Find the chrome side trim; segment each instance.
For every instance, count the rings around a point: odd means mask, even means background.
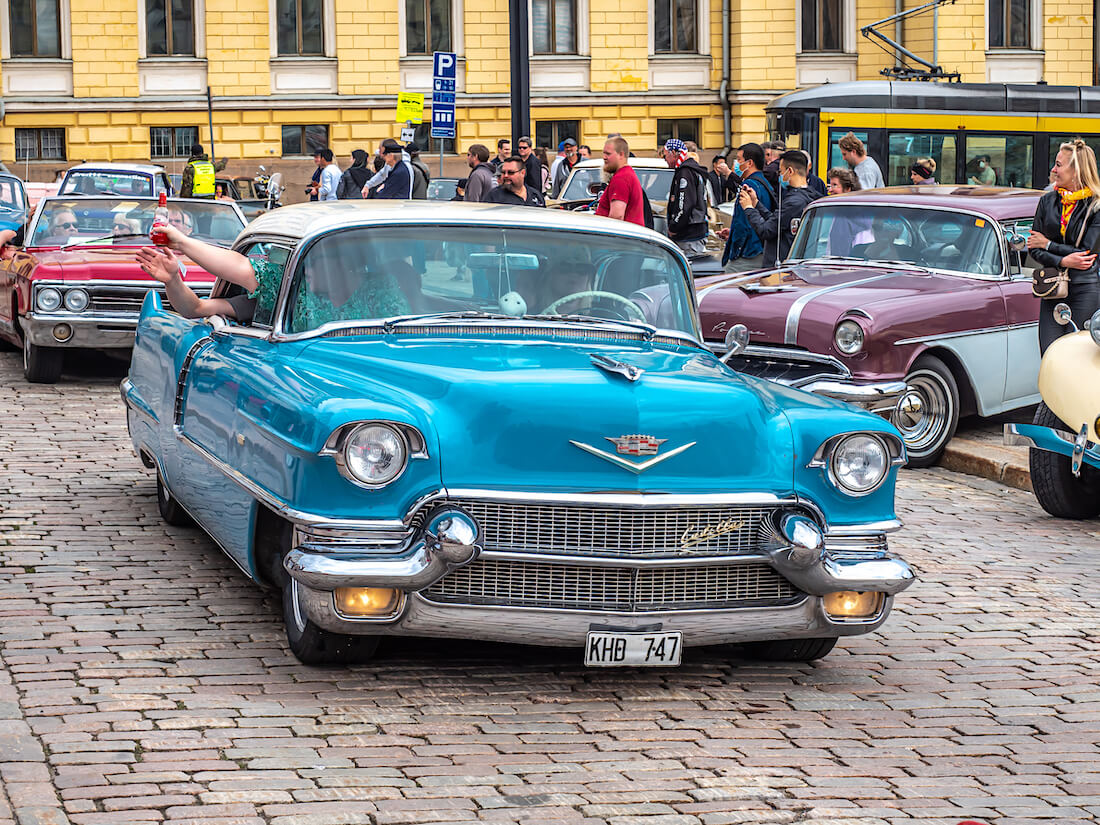
[[[875,275],[871,277],[825,287],[813,291],[801,296],[792,303],[786,319],[784,331],[784,343],[792,345],[797,344],[797,338],[798,326],[802,312],[807,304],[817,297],[847,288],[861,285],[893,277],[903,271]],[[869,262],[866,266],[873,266],[873,262]]]
[[[776,358],[794,363],[807,363],[827,365],[833,368],[843,377],[850,377],[851,372],[848,366],[835,357],[813,352],[799,348],[793,349],[785,347],[749,344],[740,355],[744,357]],[[706,345],[709,350],[716,355],[723,355],[728,351],[724,342],[709,341]]]
[[[183,401],[187,377],[191,365],[199,350],[208,344],[213,342],[213,338],[209,334],[195,341],[187,353],[182,363],[178,377],[174,403],[173,422],[176,427],[181,427],[183,419]]]
[[[968,330],[902,339],[894,342],[894,346],[899,346],[918,343],[931,343],[978,335],[1035,328],[1039,327],[1037,321],[995,326],[972,330]]]
[[[449,488],[442,492],[448,497],[459,499],[470,498],[543,504],[553,503],[610,505],[627,508],[666,507],[693,507],[728,504],[764,505],[801,504],[796,498],[784,498],[768,493],[723,493],[701,494],[607,493],[602,492],[584,493],[562,493],[556,492],[491,490],[471,488]]]
[[[719,567],[766,563],[770,560],[767,555],[749,554],[737,556],[673,556],[653,558],[633,558],[598,556],[569,556],[544,553],[521,553],[491,550],[483,550],[479,559],[565,565],[573,567],[598,567],[638,569],[702,567]]]
[[[132,382],[128,377],[120,383],[120,391],[121,397],[127,409],[145,418],[150,425],[157,425],[159,422],[155,412],[144,400],[137,397]]]
[[[899,531],[904,524],[898,519],[864,523],[853,525],[840,525],[831,527],[826,533],[826,544],[830,536],[854,536],[880,532],[887,533]]]

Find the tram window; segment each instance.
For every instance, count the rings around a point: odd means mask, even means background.
[[[988,186],[1031,187],[1033,142],[1031,136],[1019,135],[998,136],[969,133],[966,138],[966,157],[965,174],[967,183]]]
[[[1081,137],[1088,146],[1100,157],[1100,136],[1066,135],[1050,135],[1049,158],[1049,165],[1052,169],[1057,154],[1060,150],[1061,144],[1069,142],[1077,137]]]
[[[889,134],[888,168],[884,170],[887,185],[911,185],[910,169],[918,158],[931,158],[936,164],[934,179],[937,183],[954,184],[957,148],[955,135],[947,134],[893,132]]]
[[[829,160],[828,168],[848,168],[846,163],[843,158],[838,144],[840,139],[853,130],[845,129],[834,129],[830,131]],[[868,144],[868,131],[853,131],[854,135],[863,142],[866,148]]]

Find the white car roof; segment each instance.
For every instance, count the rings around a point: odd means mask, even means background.
[[[137,163],[111,162],[86,162],[69,168],[65,174],[75,171],[118,171],[135,172],[152,175],[165,172],[164,168],[158,165]]]
[[[650,168],[669,169],[669,167],[663,158],[654,158],[628,157],[628,164],[634,167],[643,168]],[[591,158],[583,160],[577,163],[575,168],[583,168],[597,167],[602,168],[603,164],[602,159]]]

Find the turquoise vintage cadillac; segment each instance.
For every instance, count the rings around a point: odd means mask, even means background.
[[[188,320],[169,310],[155,292],[146,297],[124,394],[134,448],[156,477],[161,514],[171,523],[198,522],[249,577],[281,588],[289,646],[303,663],[359,662],[373,654],[380,636],[450,637],[577,647],[590,665],[678,665],[684,646],[739,644],[753,656],[804,661],[825,655],[840,636],[873,631],[887,618],[893,595],[912,583],[910,567],[887,552],[887,533],[897,528],[893,486],[905,453],[897,431],[883,419],[831,400],[738,374],[703,346],[688,263],[664,236],[626,223],[560,211],[486,205],[356,202],[292,206],[258,217],[237,240],[236,249],[284,271],[271,311],[259,304],[251,325]],[[237,287],[219,282],[213,294],[231,298]]]

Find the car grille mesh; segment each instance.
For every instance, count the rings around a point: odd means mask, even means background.
[[[790,604],[804,597],[793,585],[764,563],[751,563],[728,566],[701,566],[638,569],[615,567],[568,565],[510,560],[482,559],[449,574],[421,593],[424,598],[438,603],[580,610],[634,612],[768,606]]]
[[[454,502],[468,511],[481,526],[483,547],[487,550],[534,553],[632,558],[687,557],[755,554],[774,547],[774,534],[769,521],[772,508],[741,506],[667,508],[633,508],[503,502],[459,499]],[[715,534],[706,537],[699,534],[708,529]]]
[[[101,285],[88,286],[90,300],[89,307],[91,311],[118,313],[119,312],[140,312],[143,301],[149,290],[154,289],[160,294],[163,300],[167,301],[165,290],[162,286],[142,285],[129,286]],[[188,284],[199,297],[208,297],[211,290],[211,284],[192,284]]]

